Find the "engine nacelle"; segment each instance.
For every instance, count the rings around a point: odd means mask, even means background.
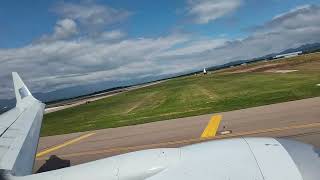
[[[238,138],[234,139],[218,140],[177,148],[156,149],[133,152],[71,167],[52,171],[21,177],[10,177],[10,179],[17,180],[70,180],[74,179],[81,180],[145,180],[178,180],[176,179],[191,180],[197,179],[206,180],[237,180],[241,179],[246,180],[282,180],[286,179],[295,180],[318,180],[320,176],[320,164],[319,151],[309,145],[288,140],[269,138]]]

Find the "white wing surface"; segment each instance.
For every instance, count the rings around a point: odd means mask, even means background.
[[[39,101],[34,98],[17,73],[13,72],[12,74],[13,78],[15,93],[17,102],[16,107],[0,116],[0,169],[4,171],[10,172],[10,174],[17,176],[21,176],[28,175],[32,174],[32,170],[36,153],[40,130],[43,116],[43,112],[45,105]]]

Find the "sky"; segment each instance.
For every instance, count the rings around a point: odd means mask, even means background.
[[[252,58],[278,52],[310,43],[320,42],[320,0],[270,0],[266,1],[256,0],[163,0],[159,1],[143,0],[136,1],[128,0],[84,0],[80,1],[58,0],[35,0],[31,1],[9,0],[2,0],[0,4],[0,100],[13,98],[11,72],[15,71],[19,73],[33,93],[43,93],[58,92],[67,96],[71,96],[117,86],[135,83],[202,69],[206,67],[218,65],[233,61]]]

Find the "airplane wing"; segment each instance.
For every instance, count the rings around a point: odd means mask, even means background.
[[[36,99],[34,98],[17,73],[14,72],[12,73],[16,98],[16,107],[0,116],[0,168],[2,171],[6,171],[13,175],[18,176],[30,175],[32,172],[34,162],[38,143],[43,114],[44,109],[45,105]]]

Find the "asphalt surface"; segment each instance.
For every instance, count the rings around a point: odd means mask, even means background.
[[[258,137],[262,136],[269,137],[280,137],[292,139],[312,144],[317,147],[320,147],[320,97],[269,105],[227,112],[217,113],[222,115],[222,120],[218,129],[218,133],[216,137],[209,139],[200,139],[201,134],[206,127],[210,119],[212,114],[176,119],[126,127],[100,130],[47,137],[41,138],[37,149],[40,154],[35,161],[34,172],[41,172],[83,163],[115,155],[138,150],[162,147],[178,147],[189,144],[197,143],[210,140],[236,137],[247,136],[253,136]],[[222,135],[220,134],[226,131],[230,131],[230,134]]]

